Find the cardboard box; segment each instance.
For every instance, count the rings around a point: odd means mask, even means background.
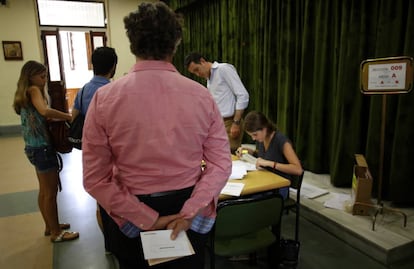
[[[355,158],[356,164],[354,167],[354,173],[352,183],[352,191],[351,195],[354,203],[352,211],[353,215],[369,215],[369,212],[372,207],[371,195],[372,189],[372,177],[370,172],[366,161],[364,156],[360,154],[355,154]]]

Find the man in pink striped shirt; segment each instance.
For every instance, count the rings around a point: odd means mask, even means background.
[[[208,234],[214,222],[218,197],[231,172],[231,160],[228,140],[220,112],[209,91],[200,84],[181,75],[171,63],[175,51],[181,40],[182,28],[179,17],[162,2],[140,4],[138,9],[124,18],[125,27],[129,38],[131,51],[136,57],[136,63],[128,74],[121,78],[100,88],[95,94],[90,104],[84,127],[83,140],[83,164],[84,184],[86,191],[92,195],[111,217],[109,223],[104,223],[105,230],[109,235],[109,249],[117,258],[122,268],[148,268],[142,253],[139,232],[149,230],[172,229],[171,239],[175,239],[179,232],[186,232],[197,254],[165,263],[168,268],[204,268],[204,249]],[[207,165],[203,172],[200,166],[203,159]]]

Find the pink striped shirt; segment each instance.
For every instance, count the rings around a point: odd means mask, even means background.
[[[214,217],[218,197],[231,172],[230,147],[220,112],[211,95],[204,86],[181,75],[171,63],[160,61],[139,61],[133,67],[129,74],[100,88],[95,94],[90,104],[84,126],[83,141],[83,165],[84,187],[114,219],[120,226],[129,221],[143,230],[150,228],[158,217],[158,213],[139,201],[135,195],[181,189],[195,185],[191,198],[187,200],[180,212],[187,218],[191,218],[200,213],[205,216]],[[201,160],[205,160],[207,169],[202,173],[200,167]]]

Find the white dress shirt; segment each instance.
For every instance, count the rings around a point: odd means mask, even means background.
[[[226,63],[222,63],[214,62],[212,65],[210,78],[207,81],[207,86],[217,104],[222,117],[224,118],[233,116],[236,110],[243,110],[247,108],[249,101],[249,95],[240,78],[234,66],[230,64]]]

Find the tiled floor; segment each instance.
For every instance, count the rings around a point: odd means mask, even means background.
[[[96,221],[95,212],[97,203],[83,190],[81,176],[81,151],[75,150],[69,154],[64,154],[64,169],[61,174],[63,186],[63,190],[59,195],[59,209],[61,221],[70,222],[73,230],[80,232],[80,238],[76,241],[57,244],[50,243],[48,238],[43,236],[43,223],[37,207],[37,180],[33,169],[23,154],[23,140],[19,137],[0,137],[0,246],[0,268],[11,269],[29,268],[36,269],[117,269],[116,260],[110,255],[105,255],[103,245],[103,239]],[[365,253],[351,246],[354,241],[349,241],[346,237],[355,237],[337,226],[327,225],[333,219],[348,226],[355,222],[354,228],[369,230],[370,226],[370,218],[354,215],[334,209],[327,209],[323,207],[323,202],[331,196],[327,195],[316,199],[303,199],[304,208],[300,226],[301,245],[298,269],[337,269],[346,268],[383,269],[387,268],[398,269],[414,269],[414,261],[404,261],[387,267]],[[268,268],[266,263],[264,254],[259,253],[258,266],[251,266],[245,262],[232,262],[225,258],[217,258],[216,268],[220,269],[245,268]],[[378,224],[378,234],[386,234],[391,236],[391,232],[400,231],[398,218],[393,221],[387,218],[382,218]],[[311,182],[319,187],[329,188],[331,194],[337,191],[345,192],[350,191],[345,189],[338,190],[331,189],[326,177],[306,172],[305,181]],[[294,224],[294,214],[283,215],[282,235],[289,239],[293,236]],[[412,237],[414,222],[413,215],[410,210],[410,216],[407,227],[401,231],[405,234],[399,239]],[[331,230],[335,235],[325,231]]]

